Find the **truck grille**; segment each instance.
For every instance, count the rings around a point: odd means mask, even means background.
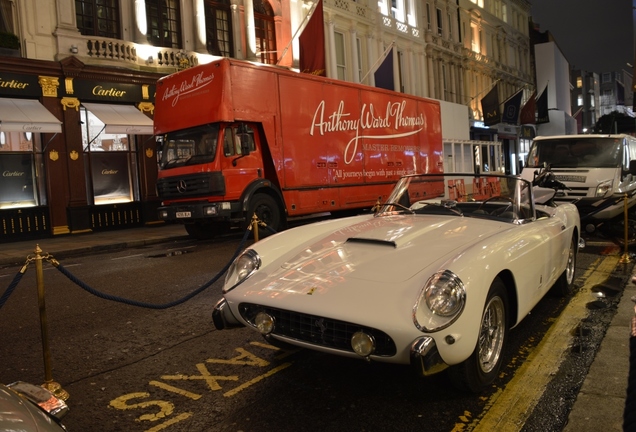
[[[362,331],[374,337],[376,344],[374,355],[381,356],[392,356],[396,354],[395,342],[385,333],[379,330],[347,322],[285,310],[246,303],[240,303],[239,308],[242,317],[253,325],[254,319],[258,312],[264,312],[275,318],[274,334],[320,346],[354,353],[350,343],[352,335],[356,332]]]
[[[162,178],[157,181],[157,190],[159,198],[164,199],[169,199],[189,197],[196,197],[214,195],[221,196],[225,195],[225,183],[223,175],[219,172],[214,172],[210,173],[196,174]]]

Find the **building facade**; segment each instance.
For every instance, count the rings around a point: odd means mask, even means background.
[[[223,56],[297,69],[299,62],[298,38],[315,6],[312,0],[0,0],[0,51],[0,171],[0,241],[130,227],[155,223],[158,203],[155,187],[157,171],[156,148],[152,127],[156,81],[159,77]],[[388,49],[394,59],[394,90],[466,105],[475,139],[497,141],[505,137],[509,162],[501,151],[491,153],[504,166],[513,165],[518,150],[516,125],[488,128],[479,127],[483,116],[480,100],[496,83],[501,101],[523,88],[525,100],[534,89],[528,32],[530,1],[521,0],[323,0],[326,70],[329,77],[375,86],[374,71]]]
[[[571,111],[577,122],[577,133],[587,133],[593,129],[600,115],[599,93],[600,95],[599,76],[597,73],[579,69],[572,69],[570,73],[570,80],[572,84],[571,107]]]

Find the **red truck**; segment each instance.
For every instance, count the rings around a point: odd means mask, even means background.
[[[159,170],[157,188],[162,204],[159,210],[160,219],[184,224],[188,233],[195,238],[207,238],[237,226],[246,228],[254,213],[274,231],[285,229],[287,218],[326,212],[337,213],[371,208],[377,201],[386,199],[397,179],[404,174],[443,171],[440,105],[437,101],[297,72],[278,67],[220,57],[211,63],[199,65],[161,78],[157,84],[154,132],[159,142]]]

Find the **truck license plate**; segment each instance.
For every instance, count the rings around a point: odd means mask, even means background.
[[[191,216],[191,212],[187,211],[189,212],[176,212],[176,217],[179,218],[190,218]]]

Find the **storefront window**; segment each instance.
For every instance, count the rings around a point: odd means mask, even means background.
[[[37,180],[42,177],[43,167],[42,161],[40,134],[35,134],[28,132],[14,132],[0,131],[0,138],[0,184],[0,209],[31,207],[46,204],[46,196],[43,184]]]
[[[86,166],[86,177],[88,196],[88,202],[94,205],[124,203],[139,200],[139,186],[134,136],[115,133],[107,133],[105,124],[88,110],[83,107],[81,113],[83,147]]]

